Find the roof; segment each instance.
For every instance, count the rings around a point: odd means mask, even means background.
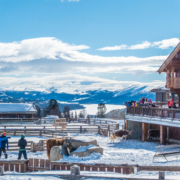
[[[180,43],[178,43],[178,44],[172,52],[164,62],[158,70],[159,73],[165,72],[165,68],[166,68],[168,64],[172,63],[171,60],[172,62],[173,58],[177,58],[175,56],[177,55],[180,50]]]
[[[34,105],[35,104],[23,103],[0,103],[0,111],[1,115],[3,113],[21,113],[32,114],[37,113],[37,111]]]
[[[155,88],[150,91],[151,92],[170,92],[170,89],[162,88]]]

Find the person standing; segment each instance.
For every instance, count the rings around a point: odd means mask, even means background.
[[[0,159],[3,151],[4,155],[5,155],[5,159],[7,159],[6,146],[7,144],[7,151],[8,149],[8,140],[6,136],[6,132],[4,130],[3,133],[1,137],[0,138]]]
[[[19,140],[18,145],[20,149],[19,150],[18,159],[21,159],[22,153],[24,157],[24,159],[27,159],[26,149],[24,148],[27,146],[27,142],[24,138],[26,137],[23,135],[21,135],[21,139]]]

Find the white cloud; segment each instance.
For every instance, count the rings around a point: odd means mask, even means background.
[[[141,44],[133,45],[128,48],[129,49],[144,49],[148,48],[152,46],[150,42],[146,41],[145,41]]]
[[[128,46],[126,45],[122,45],[118,46],[114,46],[112,47],[108,46],[103,48],[97,49],[103,51],[108,50],[106,51],[119,50],[123,50],[128,48]]]
[[[155,42],[154,41],[153,46],[157,46],[155,47],[162,49],[166,49],[170,47],[174,47],[177,46],[178,42],[179,44],[179,39],[177,38],[173,38],[171,39],[167,39],[160,41]]]
[[[70,45],[52,37],[44,37],[42,38],[27,39],[19,42],[7,43],[0,43],[0,61],[11,62],[31,61],[31,60],[43,58],[52,59],[57,59],[64,54],[71,53],[75,52],[80,50],[89,49],[89,47],[85,45]]]
[[[129,50],[142,49],[146,49],[152,47],[158,48],[161,49],[166,49],[170,47],[175,47],[179,43],[179,39],[177,38],[173,38],[169,39],[165,39],[161,41],[157,41],[153,42],[144,41],[143,43],[129,46],[124,44],[119,46],[109,46],[97,49],[103,51],[122,50]]]
[[[19,42],[5,43],[0,43],[0,74],[42,74],[65,73],[79,73],[83,72],[90,73],[105,73],[103,72],[112,73],[130,73],[134,74],[151,73],[155,72],[167,57],[168,56],[155,56],[140,58],[142,57],[128,56],[127,57],[121,56],[105,57],[97,55],[93,55],[80,51],[85,50],[91,47],[84,45],[77,45],[65,43],[55,38],[49,37],[41,38],[27,39]],[[144,42],[143,44],[135,45],[139,48],[143,48],[149,46],[148,42]],[[130,48],[138,48],[133,46]]]

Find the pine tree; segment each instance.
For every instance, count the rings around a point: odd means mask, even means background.
[[[98,103],[98,107],[97,110],[98,108],[97,117],[102,118],[106,117],[105,116],[106,110],[107,110],[105,104],[104,103],[100,103],[99,105]]]

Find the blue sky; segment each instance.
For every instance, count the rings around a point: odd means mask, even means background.
[[[179,21],[180,13],[179,9],[180,5],[180,0],[86,0],[73,1],[63,0],[15,0],[0,0],[0,79],[7,81],[6,86],[11,85],[13,80],[18,88],[18,82],[28,82],[30,78],[35,81],[39,78],[53,79],[53,77],[57,77],[58,81],[62,81],[66,84],[69,83],[79,87],[86,81],[96,88],[108,88],[103,84],[107,82],[115,84],[130,83],[129,81],[143,83],[151,83],[158,80],[165,81],[165,74],[159,75],[156,71],[179,41],[179,32],[180,26]],[[114,85],[116,90],[118,86]],[[94,85],[93,81],[97,81]]]

